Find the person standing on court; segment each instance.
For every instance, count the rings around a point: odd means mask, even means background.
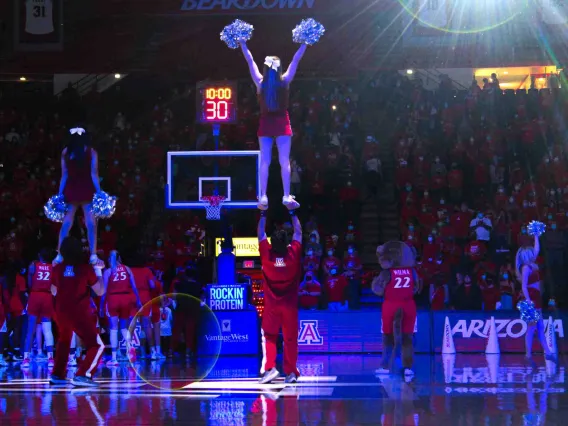
[[[71,381],[74,386],[85,387],[95,387],[99,385],[91,379],[106,348],[91,317],[91,290],[98,296],[104,295],[104,286],[102,276],[102,269],[105,264],[101,261],[94,265],[85,264],[82,260],[83,256],[81,242],[73,237],[67,237],[61,242],[60,253],[63,261],[54,267],[51,291],[55,298],[55,306],[56,318],[59,334],[53,372],[49,383],[56,385],[67,385],[66,374],[66,369],[69,357],[71,340],[74,332],[81,340],[86,352],[86,356],[80,364],[75,376]]]
[[[302,269],[302,228],[295,209],[289,209],[290,214],[293,225],[293,235],[291,243],[285,230],[275,230],[272,235],[270,244],[265,233],[267,210],[266,206],[259,204],[260,214],[258,229],[259,249],[263,275],[263,286],[265,302],[261,329],[263,356],[261,371],[262,377],[258,383],[265,384],[270,383],[280,376],[280,372],[276,369],[277,343],[280,329],[282,329],[284,344],[284,354],[283,367],[286,378],[286,383],[295,383],[300,375],[296,365],[298,356],[298,293]]]

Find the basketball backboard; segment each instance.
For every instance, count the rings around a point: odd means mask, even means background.
[[[220,195],[226,197],[222,207],[235,208],[257,208],[259,189],[260,151],[176,151],[168,153],[166,193],[166,208],[190,209],[203,208],[204,204],[201,198],[210,195]]]

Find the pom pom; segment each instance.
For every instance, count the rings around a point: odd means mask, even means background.
[[[538,322],[541,317],[540,312],[536,310],[533,303],[524,300],[517,303],[517,308],[520,312],[522,320],[529,324]]]
[[[107,193],[103,191],[99,191],[93,196],[92,209],[93,213],[96,218],[108,219],[114,214],[116,206],[116,197],[111,196]]]
[[[65,202],[63,195],[55,195],[51,196],[44,207],[44,212],[46,217],[51,221],[61,223],[63,221],[68,209],[68,206]]]
[[[311,18],[303,20],[293,31],[293,41],[296,43],[305,44],[310,46],[318,42],[325,32],[325,29],[322,24],[318,22]]]
[[[543,223],[538,221],[532,221],[528,224],[527,229],[529,235],[536,236],[540,236],[545,233],[546,227],[547,226]]]
[[[238,19],[229,25],[225,26],[223,30],[220,35],[221,40],[225,42],[229,48],[234,49],[238,48],[241,40],[248,41],[252,37],[252,33],[254,29],[253,25],[247,23]]]

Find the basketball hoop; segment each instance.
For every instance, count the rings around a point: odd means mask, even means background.
[[[220,215],[221,209],[226,197],[222,196],[214,195],[209,196],[205,196],[200,199],[204,203],[206,211],[206,220],[220,220]]]

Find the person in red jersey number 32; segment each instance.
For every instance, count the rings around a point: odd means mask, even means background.
[[[53,268],[53,278],[51,290],[55,297],[56,317],[59,332],[54,369],[50,381],[54,385],[66,384],[66,371],[73,332],[80,338],[86,351],[86,356],[79,366],[75,376],[71,381],[72,385],[84,387],[94,387],[99,386],[92,379],[105,348],[104,344],[90,315],[91,309],[91,289],[98,296],[104,295],[104,287],[102,277],[102,261],[93,266],[82,263],[82,249],[80,241],[73,237],[66,237],[61,244],[60,251],[62,262]]]
[[[262,321],[262,339],[263,357],[261,369],[262,378],[260,380],[261,384],[269,383],[278,378],[280,374],[276,368],[277,345],[278,335],[281,327],[284,341],[284,355],[283,366],[286,377],[286,383],[295,383],[299,375],[296,365],[298,354],[298,294],[302,265],[302,231],[300,222],[294,209],[289,209],[294,229],[292,242],[288,245],[288,236],[285,230],[276,230],[272,235],[270,244],[265,232],[267,210],[260,204],[261,215],[258,225],[259,248],[263,274],[263,282],[265,302],[264,315]]]
[[[414,373],[412,369],[413,363],[413,336],[417,313],[414,295],[418,290],[420,284],[418,276],[413,266],[413,255],[405,254],[405,250],[411,251],[401,242],[391,242],[377,248],[377,253],[380,265],[384,269],[371,285],[373,290],[377,295],[385,297],[382,307],[383,358],[378,373],[387,375],[390,371],[390,364],[395,341],[394,332],[394,321],[402,315],[401,322],[402,340],[402,363],[405,377],[412,377]]]

